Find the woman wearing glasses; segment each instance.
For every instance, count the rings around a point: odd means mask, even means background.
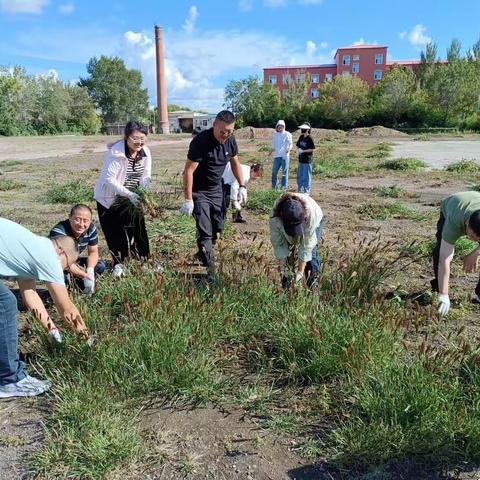
[[[135,208],[139,203],[139,197],[134,190],[139,187],[148,188],[151,181],[151,156],[149,148],[145,144],[148,131],[147,126],[135,121],[131,121],[126,124],[124,138],[110,145],[104,163],[100,177],[95,187],[94,195],[97,205],[100,224],[113,258],[114,266],[114,275],[119,277],[124,274],[123,261],[132,255],[138,258],[146,258],[150,255],[148,236],[146,229],[144,217],[141,209],[126,208],[125,201],[129,201]]]

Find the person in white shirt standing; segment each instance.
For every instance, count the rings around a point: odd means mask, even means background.
[[[281,190],[286,191],[288,184],[289,157],[293,144],[292,136],[290,132],[286,131],[285,120],[278,120],[272,140],[274,152],[274,161],[272,169],[272,188],[277,190],[278,178],[278,173],[280,169],[282,169],[281,185]]]
[[[239,184],[233,173],[230,164],[227,164],[223,176],[222,176],[224,192],[224,201],[225,217],[231,202],[234,210],[232,220],[235,223],[246,223],[241,214],[242,204],[238,199]],[[245,186],[251,180],[253,181],[259,178],[263,175],[263,166],[257,163],[250,166],[241,164]]]

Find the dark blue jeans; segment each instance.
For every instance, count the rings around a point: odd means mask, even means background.
[[[17,302],[16,298],[10,290],[0,281],[0,385],[6,385],[12,383],[16,383],[24,378],[26,375],[24,364],[20,361],[18,353],[17,310]]]
[[[284,157],[275,157],[274,160],[272,170],[272,188],[276,190],[278,183],[278,173],[281,167],[282,172],[281,181],[281,189],[286,190],[288,186],[289,162],[289,156]]]

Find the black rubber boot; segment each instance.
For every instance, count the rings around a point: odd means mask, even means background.
[[[233,213],[233,222],[236,223],[246,223],[246,220],[241,216],[241,212],[237,210]]]

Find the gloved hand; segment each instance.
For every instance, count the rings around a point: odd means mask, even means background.
[[[191,216],[193,212],[194,207],[194,203],[193,200],[185,200],[182,205],[180,209],[180,212],[188,216]]]
[[[247,190],[245,186],[241,186],[239,189],[238,193],[237,200],[240,204],[245,204],[247,201]]]
[[[238,211],[241,210],[241,204],[236,200],[235,200],[232,202],[235,209],[236,210]]]
[[[441,315],[445,315],[449,312],[450,306],[450,300],[448,295],[446,294],[439,294],[438,298],[439,302],[438,307],[438,313]]]
[[[94,292],[95,286],[95,282],[94,269],[90,267],[88,268],[87,269],[87,275],[88,276],[83,279],[84,286],[83,293],[88,294],[93,294]]]
[[[297,270],[295,277],[295,283],[298,283],[302,281],[304,277],[304,273],[302,272],[298,272]]]
[[[138,207],[140,203],[140,196],[134,192],[130,192],[129,196],[128,197],[130,201],[134,206]]]
[[[299,148],[297,148],[297,151],[298,155],[302,154],[303,153],[303,149]]]

